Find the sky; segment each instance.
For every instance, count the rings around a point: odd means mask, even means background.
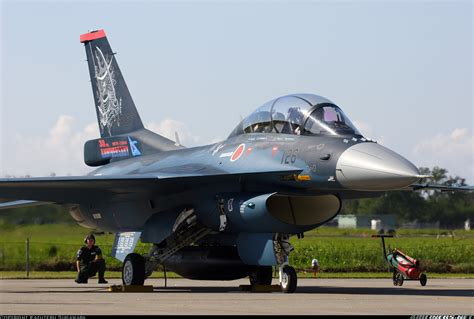
[[[323,96],[339,105],[365,136],[374,139],[405,157],[419,167],[439,166],[448,169],[448,174],[464,177],[469,184],[474,184],[473,47],[473,1],[170,1],[3,1],[1,2],[0,175],[81,175],[93,170],[83,163],[83,143],[99,136],[84,48],[79,41],[79,35],[94,29],[104,29],[145,126],[172,139],[177,130],[183,145],[196,146],[224,140],[241,119],[269,100],[292,93],[311,93]]]

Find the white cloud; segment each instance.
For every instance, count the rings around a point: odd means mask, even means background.
[[[28,174],[34,176],[47,176],[54,172],[57,175],[82,175],[93,169],[85,165],[83,161],[83,145],[87,140],[99,137],[99,131],[96,122],[87,125],[83,128],[78,130],[75,124],[74,118],[68,115],[60,115],[55,123],[46,136],[25,136],[17,135],[14,139],[15,142],[13,147],[9,149],[8,156],[4,156],[3,167],[3,173],[11,175],[20,176]]]
[[[178,132],[179,138],[182,145],[189,147],[201,145],[206,144],[201,137],[194,135],[186,126],[183,122],[182,122],[167,118],[159,123],[151,122],[145,125],[146,128],[171,140],[175,141],[175,132]]]
[[[467,179],[471,185],[474,181],[474,137],[468,128],[457,128],[448,134],[438,134],[431,138],[420,141],[413,149],[414,158],[419,166],[430,167],[439,166],[448,170],[448,175],[458,175]]]
[[[455,141],[461,141],[465,138],[468,137],[468,130],[467,128],[463,128],[459,129],[457,128],[450,134],[450,138]]]

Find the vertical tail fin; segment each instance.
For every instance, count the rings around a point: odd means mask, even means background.
[[[85,46],[95,103],[101,138],[87,141],[84,146],[84,162],[90,166],[100,166],[108,163],[133,157],[182,148],[182,146],[160,135],[145,129],[139,115],[105,34],[104,29],[80,35],[80,40]]]
[[[85,44],[86,52],[94,98],[101,137],[107,137],[125,134],[144,128],[141,120],[116,60],[103,29],[80,35],[80,42]]]

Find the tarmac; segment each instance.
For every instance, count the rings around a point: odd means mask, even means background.
[[[125,315],[132,314],[153,315],[210,314],[214,315],[275,314],[348,315],[474,315],[474,279],[430,279],[428,274],[428,283],[424,288],[416,281],[406,281],[401,288],[393,286],[391,279],[299,279],[297,291],[291,295],[278,292],[255,293],[239,290],[239,285],[248,285],[248,279],[222,282],[216,281],[195,281],[184,279],[168,279],[166,289],[163,279],[149,279],[144,284],[155,286],[152,292],[108,292],[109,286],[122,284],[120,279],[111,279],[108,284],[97,284],[95,278],[90,278],[88,284],[76,284],[72,279],[32,279],[24,280],[4,279],[0,280],[0,315]],[[277,278],[272,283],[277,284]]]

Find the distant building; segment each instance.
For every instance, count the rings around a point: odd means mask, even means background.
[[[349,215],[340,215],[337,217],[338,223],[338,228],[357,228],[357,218],[355,215],[351,215],[347,214]]]
[[[388,214],[386,215],[357,215],[347,214],[337,216],[338,228],[372,228],[373,220],[378,221],[374,223],[377,229],[377,230],[382,229],[387,230],[396,228],[396,216]]]
[[[372,222],[372,220],[380,220],[381,222],[381,226],[380,224],[381,229],[389,230],[390,229],[395,229],[396,227],[396,217],[397,216],[388,214],[386,215],[358,215],[357,218],[357,228],[371,228]]]

